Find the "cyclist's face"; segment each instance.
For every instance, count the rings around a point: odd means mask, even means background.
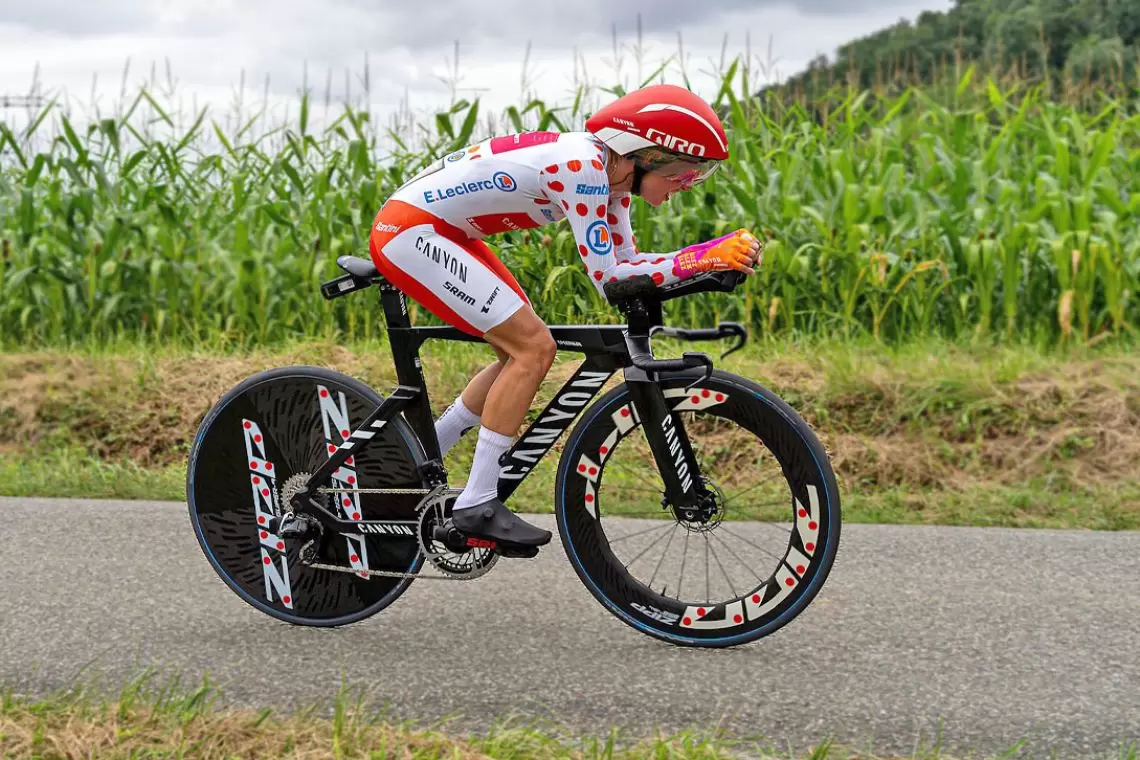
[[[710,172],[704,167],[699,169],[690,164],[679,163],[663,167],[649,172],[643,177],[641,187],[641,196],[652,205],[656,207],[663,203],[676,192],[689,190],[704,180]]]
[[[658,171],[648,172],[643,176],[640,189],[640,195],[646,202],[655,207],[660,206],[670,198],[674,193],[690,189],[693,185],[685,177],[676,176],[676,172],[671,172],[663,169],[664,173]]]

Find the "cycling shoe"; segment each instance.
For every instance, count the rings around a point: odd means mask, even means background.
[[[551,532],[532,525],[517,516],[497,499],[491,499],[476,506],[453,511],[451,517],[453,525],[465,534],[469,536],[520,546],[537,547],[549,543],[552,536]]]

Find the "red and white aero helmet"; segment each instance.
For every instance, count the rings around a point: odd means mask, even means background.
[[[674,85],[662,84],[649,86],[632,92],[605,106],[587,120],[586,128],[617,154],[631,158],[646,171],[668,164],[681,162],[692,165],[691,185],[703,181],[729,156],[725,131],[715,112],[702,98],[683,88]]]

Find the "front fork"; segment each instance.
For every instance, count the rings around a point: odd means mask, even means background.
[[[639,369],[633,368],[626,371],[626,380],[632,402],[665,485],[665,504],[671,506],[678,519],[693,520],[700,514],[706,494],[697,461],[688,435],[677,414],[671,410],[660,385]]]

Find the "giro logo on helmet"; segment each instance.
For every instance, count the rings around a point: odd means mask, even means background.
[[[681,153],[685,153],[695,156],[705,156],[705,148],[701,143],[687,141],[675,136],[650,127],[646,133],[646,137],[651,140],[674,152]]]

